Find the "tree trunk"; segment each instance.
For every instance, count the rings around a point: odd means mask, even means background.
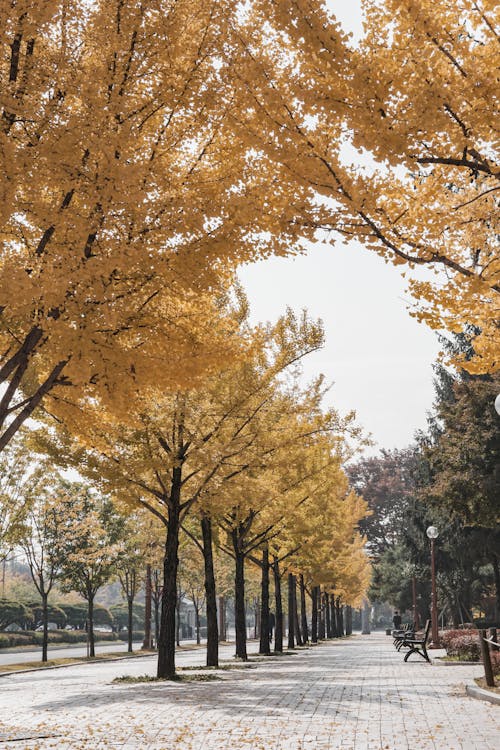
[[[95,657],[95,648],[94,625],[94,594],[89,592],[88,597],[88,630],[89,652],[89,657]]]
[[[220,595],[219,600],[219,606],[218,610],[219,614],[219,641],[226,641],[227,639],[226,629],[225,608],[225,597]]]
[[[296,637],[297,646],[303,646],[303,640],[300,628],[299,616],[298,612],[297,589],[296,585],[297,581],[295,574],[293,577],[293,592],[294,614],[294,626]]]
[[[151,614],[152,592],[152,577],[151,564],[146,564],[145,587],[145,600],[144,623],[144,637],[142,649],[147,650],[151,649],[152,645],[151,638]]]
[[[343,612],[343,608],[340,604],[340,597],[338,597],[336,601],[336,614],[337,630],[340,638],[344,636]]]
[[[180,648],[180,616],[181,598],[181,594],[179,590],[176,599],[176,646]]]
[[[327,604],[330,610],[330,619],[332,631],[332,637],[336,639],[339,635],[336,622],[335,603],[335,598],[334,593],[330,593],[328,597]]]
[[[346,626],[345,631],[347,636],[353,635],[352,634],[352,607],[348,604],[345,609],[345,614]]]
[[[292,573],[288,573],[288,649],[294,649],[295,645],[294,618],[294,577]]]
[[[235,557],[235,620],[236,642],[236,657],[248,661],[246,645],[246,627],[245,604],[245,594],[244,565],[245,559],[242,549],[238,529],[234,529],[232,533],[233,546]]]
[[[254,618],[254,639],[260,639],[261,627],[261,618],[260,601],[258,597],[255,597],[253,602]]]
[[[325,613],[326,636],[328,639],[332,638],[332,632],[330,612],[329,601],[329,595],[326,591],[323,596],[323,605]]]
[[[305,586],[303,573],[300,574],[299,583],[300,595],[301,613],[302,635],[304,643],[305,644],[309,642],[309,636],[307,618]]]
[[[313,586],[311,594],[312,602],[312,610],[311,637],[312,643],[318,643],[318,606],[317,608],[319,590],[317,586]]]
[[[318,635],[320,640],[324,640],[327,638],[326,625],[326,616],[324,604],[324,592],[320,591],[318,607],[319,618],[318,627],[319,631]]]
[[[318,587],[318,638],[322,641],[325,637],[325,615],[323,605],[323,595],[321,591],[320,587]]]
[[[155,568],[152,571],[152,595],[154,611],[154,623],[155,627],[154,632],[154,647],[158,649],[159,631],[160,622],[159,609],[161,599],[162,589],[160,585],[160,578],[161,574],[159,570]]]
[[[273,566],[273,572],[275,595],[275,630],[274,651],[280,654],[283,650],[283,612],[281,586],[281,580],[279,568],[279,561],[277,557],[274,557]]]
[[[159,596],[155,601],[154,605],[155,621],[155,648],[158,649],[159,634],[160,622],[160,606],[159,608],[160,601]]]
[[[499,559],[497,555],[493,554],[492,558],[492,562],[494,574],[495,590],[495,621],[498,621],[500,618],[500,568]]]
[[[168,520],[167,535],[163,568],[163,587],[161,607],[161,618],[158,645],[158,662],[157,677],[170,678],[175,676],[176,611],[177,589],[178,550],[180,523],[180,501],[181,479],[181,467],[174,467],[172,471],[172,484],[170,500],[168,507]]]
[[[44,593],[42,595],[42,619],[43,629],[42,652],[42,662],[46,662],[48,658],[48,594]]]
[[[268,547],[266,545],[262,552],[261,600],[260,631],[260,642],[259,653],[269,655],[270,653],[270,642],[269,593],[269,567],[270,569]]]
[[[362,611],[362,634],[370,634],[370,613],[368,600],[364,599]]]
[[[216,586],[213,559],[212,531],[211,520],[208,515],[203,514],[201,521],[203,548],[205,583],[206,613],[207,621],[207,641],[206,666],[218,666],[218,643],[219,637],[217,617]]]
[[[133,649],[132,645],[133,641],[133,597],[127,597],[128,613],[128,626],[127,624],[128,632],[128,653],[132,653]]]
[[[196,637],[196,641],[197,645],[200,645],[201,641],[200,632],[200,609],[198,605],[195,605],[195,623]]]

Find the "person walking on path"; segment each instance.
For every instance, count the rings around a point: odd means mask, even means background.
[[[402,622],[402,620],[401,616],[398,611],[399,610],[395,610],[392,620],[393,622],[393,626],[394,630],[400,630]]]
[[[270,611],[269,614],[269,642],[271,642],[273,637],[273,633],[275,626],[276,622],[274,613]]]

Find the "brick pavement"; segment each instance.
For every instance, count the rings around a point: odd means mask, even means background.
[[[0,678],[0,749],[106,750],[111,747],[126,750],[435,750],[493,750],[500,747],[500,708],[465,696],[464,684],[482,672],[479,666],[431,666],[416,657],[406,664],[392,647],[390,638],[377,634],[322,644],[289,656],[258,661],[249,668],[220,672],[220,682],[111,684],[112,678],[119,675],[155,674],[155,657],[135,661],[77,666],[64,669]],[[186,660],[201,664],[204,654],[191,652]],[[24,739],[36,732],[53,736]]]

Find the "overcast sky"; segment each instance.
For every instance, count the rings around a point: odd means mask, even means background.
[[[275,320],[288,305],[298,311],[306,307],[312,317],[321,317],[325,322],[326,344],[321,352],[307,358],[304,375],[308,380],[321,371],[334,383],[327,401],[342,412],[356,410],[358,420],[378,443],[369,453],[374,453],[381,448],[403,447],[411,442],[415,429],[426,427],[426,411],[431,408],[433,398],[432,367],[440,347],[435,334],[409,316],[407,309],[409,299],[399,271],[357,243],[346,247],[332,236],[330,244],[312,246],[306,256],[286,259],[274,258],[242,268],[240,277],[249,297],[254,321]],[[328,3],[346,29],[359,38],[361,31],[360,0],[330,0]]]

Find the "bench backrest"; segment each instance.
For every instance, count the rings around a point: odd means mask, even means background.
[[[430,619],[426,621],[426,624],[425,629],[423,642],[426,643],[427,643],[431,629],[431,621]]]

